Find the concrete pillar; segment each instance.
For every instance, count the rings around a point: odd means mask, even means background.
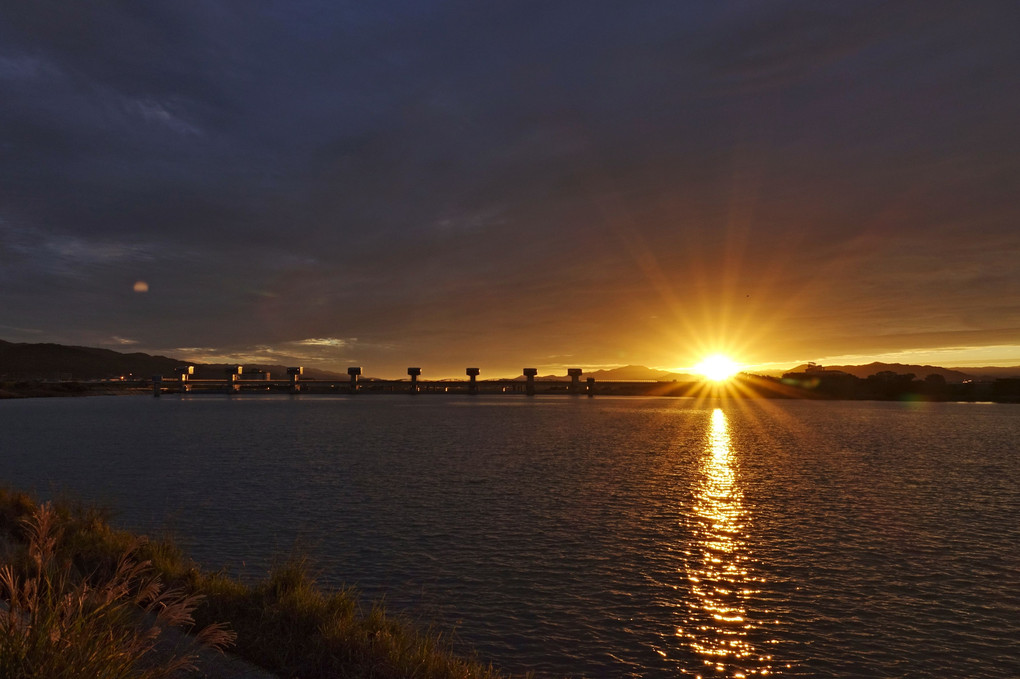
[[[153,396],[157,398],[161,397],[162,385],[162,375],[152,375]]]
[[[183,366],[173,369],[178,379],[178,389],[180,393],[187,393],[191,391],[191,386],[188,380],[190,376],[194,374],[194,366]]]
[[[571,379],[570,387],[569,389],[571,394],[579,394],[581,390],[580,387],[580,378],[582,374],[582,369],[578,368],[570,368],[567,372]]]
[[[240,391],[239,378],[242,373],[243,375],[243,366],[239,365],[235,365],[225,369],[226,377],[226,391],[229,395]]]
[[[469,378],[469,394],[477,394],[478,388],[477,381],[477,377],[480,373],[480,368],[467,368],[466,373]]]
[[[300,382],[300,378],[303,374],[303,366],[297,366],[295,367],[288,367],[286,371],[289,377],[290,385],[290,393],[295,394],[300,393],[301,387]]]
[[[358,385],[359,377],[362,373],[361,367],[349,367],[347,372],[350,378],[350,393],[354,394],[358,393],[359,383]]]
[[[418,393],[418,384],[417,380],[421,373],[421,368],[417,367],[409,367],[407,370],[407,374],[409,375],[411,380],[410,393],[414,394]]]
[[[534,379],[538,371],[534,368],[524,368],[523,373],[526,377],[526,394],[532,397],[535,393],[535,384]]]
[[[590,399],[595,395],[595,377],[590,377],[586,379],[587,387],[587,394]]]

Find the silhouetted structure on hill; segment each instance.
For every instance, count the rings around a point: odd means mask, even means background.
[[[1020,401],[1020,379],[1011,378],[980,382],[971,381],[955,384],[948,383],[943,375],[935,373],[929,374],[921,381],[912,373],[899,373],[887,370],[878,372],[862,379],[841,371],[810,365],[803,371],[785,373],[781,381],[784,385],[795,390],[788,395],[795,397],[871,400],[956,401],[990,401],[1007,402]]]
[[[810,364],[803,372],[793,372],[785,373],[782,377],[783,383],[819,397],[845,399],[854,398],[860,380],[852,375],[838,370],[826,370],[824,367]]]

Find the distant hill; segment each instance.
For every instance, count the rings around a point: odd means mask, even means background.
[[[582,372],[581,381],[593,376],[597,381],[693,381],[699,379],[691,375],[674,373],[667,371],[648,368],[644,366],[630,365],[623,367]],[[570,381],[570,377],[566,375],[543,375],[535,378],[544,381]],[[514,378],[519,381],[525,380],[524,375]]]
[[[824,365],[825,370],[841,371],[862,379],[884,371],[889,371],[899,374],[908,374],[913,373],[917,379],[922,379],[931,374],[938,374],[945,378],[948,383],[960,383],[975,378],[972,374],[936,366],[924,365],[873,362],[865,365]],[[809,368],[808,364],[803,364],[787,372],[801,372]]]
[[[187,364],[183,361],[163,356],[154,356],[142,353],[125,354],[105,349],[44,343],[40,344],[12,343],[0,340],[0,375],[8,380],[63,379],[84,380],[110,378],[131,374],[148,378],[155,374],[172,374],[175,367]]]
[[[107,379],[130,375],[146,379],[158,374],[170,377],[178,366],[196,365],[196,378],[216,378],[222,376],[228,364],[200,364],[163,356],[155,356],[143,353],[122,353],[105,349],[47,343],[38,344],[12,343],[0,340],[0,379],[9,381],[50,379],[77,380]],[[286,377],[286,366],[245,364],[247,371],[261,370],[281,379]],[[305,376],[310,379],[347,380],[348,375],[313,369],[305,369]]]
[[[0,381],[36,380],[86,380],[114,378],[129,375],[146,378],[159,374],[169,377],[177,366],[196,365],[196,378],[220,378],[228,364],[200,364],[169,357],[142,353],[122,353],[106,349],[45,343],[13,343],[0,340]],[[865,365],[824,366],[828,370],[839,370],[863,379],[883,371],[891,371],[900,374],[914,373],[919,380],[931,374],[940,374],[950,383],[959,383],[969,380],[992,380],[997,378],[1020,377],[1020,366],[1006,367],[945,368],[938,366],[875,362]],[[697,377],[686,374],[653,369],[637,365],[583,372],[582,380],[592,376],[598,381],[695,381]],[[305,367],[305,377],[311,379],[347,381],[346,374]],[[261,370],[281,379],[286,377],[286,365],[244,364],[246,372]],[[568,375],[548,375],[537,378],[543,380],[570,381]],[[775,375],[806,370],[807,364],[789,370],[764,372]]]
[[[989,380],[1001,378],[1020,378],[1020,366],[1013,366],[1011,367],[977,367],[953,368],[953,370],[957,370],[971,375],[980,380]]]
[[[216,379],[223,376],[227,368],[238,364],[209,364],[187,363],[195,366],[195,378],[200,379]],[[279,365],[257,364],[243,363],[244,374],[252,373],[258,371],[269,373],[272,379],[287,379],[287,366]],[[313,368],[304,367],[303,375],[304,379],[323,380],[341,380],[345,383],[350,379],[346,373],[342,374]]]
[[[582,378],[593,377],[598,381],[693,381],[699,378],[686,374],[674,373],[663,370],[651,369],[644,366],[630,365],[622,367],[583,373]]]

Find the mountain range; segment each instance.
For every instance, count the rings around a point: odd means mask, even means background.
[[[865,365],[839,365],[825,366],[826,371],[841,371],[862,379],[880,372],[893,372],[899,374],[914,374],[916,379],[923,379],[929,375],[936,374],[940,375],[946,379],[947,383],[961,383],[972,380],[978,381],[1020,377],[1020,366],[1004,367],[987,367],[947,368],[929,365],[873,362]],[[801,372],[807,369],[810,364],[803,364],[791,370],[782,372]]]
[[[960,383],[977,378],[976,375],[956,369],[927,365],[873,362],[865,365],[845,365],[825,366],[826,371],[841,371],[862,379],[880,372],[893,372],[899,374],[914,374],[917,379],[923,379],[931,374],[937,374],[945,378],[948,383]],[[993,371],[1005,371],[1014,374],[1020,370],[1016,368],[984,368],[978,370]],[[809,368],[809,364],[803,364],[788,372],[801,372]],[[996,373],[995,377],[1005,376]]]
[[[107,349],[44,343],[13,343],[0,340],[0,381],[32,380],[83,380],[106,379],[132,375],[138,378],[148,378],[156,374],[171,375],[176,367],[195,364],[197,378],[214,378],[222,376],[227,364],[198,364],[164,356],[155,356],[143,353],[122,353]],[[900,374],[912,373],[920,380],[931,374],[940,374],[950,383],[1020,376],[1020,366],[1006,367],[944,368],[939,366],[873,362],[865,365],[824,366],[826,370],[837,370],[862,378],[884,371],[891,371]],[[581,379],[593,377],[598,381],[691,381],[699,378],[685,373],[678,373],[635,365],[583,372]],[[310,379],[347,380],[347,374],[306,368],[305,375]],[[245,364],[245,372],[260,370],[282,378],[286,373],[286,366]],[[790,370],[770,371],[766,374],[778,375],[806,370],[810,365],[804,364]],[[571,378],[563,375],[545,375],[537,379],[567,381]]]
[[[228,364],[199,364],[169,357],[139,353],[122,353],[106,349],[45,343],[13,343],[0,340],[0,380],[8,381],[31,380],[92,380],[132,376],[147,379],[154,375],[172,376],[175,368],[194,364],[196,378],[214,378],[222,376]],[[305,375],[311,379],[348,380],[348,375],[315,369],[305,369]],[[282,378],[286,376],[286,366],[245,364],[245,372],[260,370]]]
[[[582,382],[591,376],[600,382],[607,381],[689,381],[700,379],[696,376],[684,373],[674,373],[669,371],[649,368],[637,365],[630,365],[611,369],[602,369],[591,371],[584,371],[581,376]],[[535,378],[544,381],[569,381],[571,377],[563,375],[546,375]],[[522,376],[516,379],[525,380]]]

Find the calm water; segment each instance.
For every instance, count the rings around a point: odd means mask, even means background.
[[[1020,677],[1020,407],[1014,405],[774,402],[496,397],[422,397],[210,397],[48,399],[0,402],[0,481],[47,496],[62,489],[113,506],[124,526],[149,531],[168,525],[200,562],[254,575],[297,542],[315,555],[329,584],[347,582],[417,616],[455,625],[462,640],[508,670],[534,669],[542,676],[703,676]]]

